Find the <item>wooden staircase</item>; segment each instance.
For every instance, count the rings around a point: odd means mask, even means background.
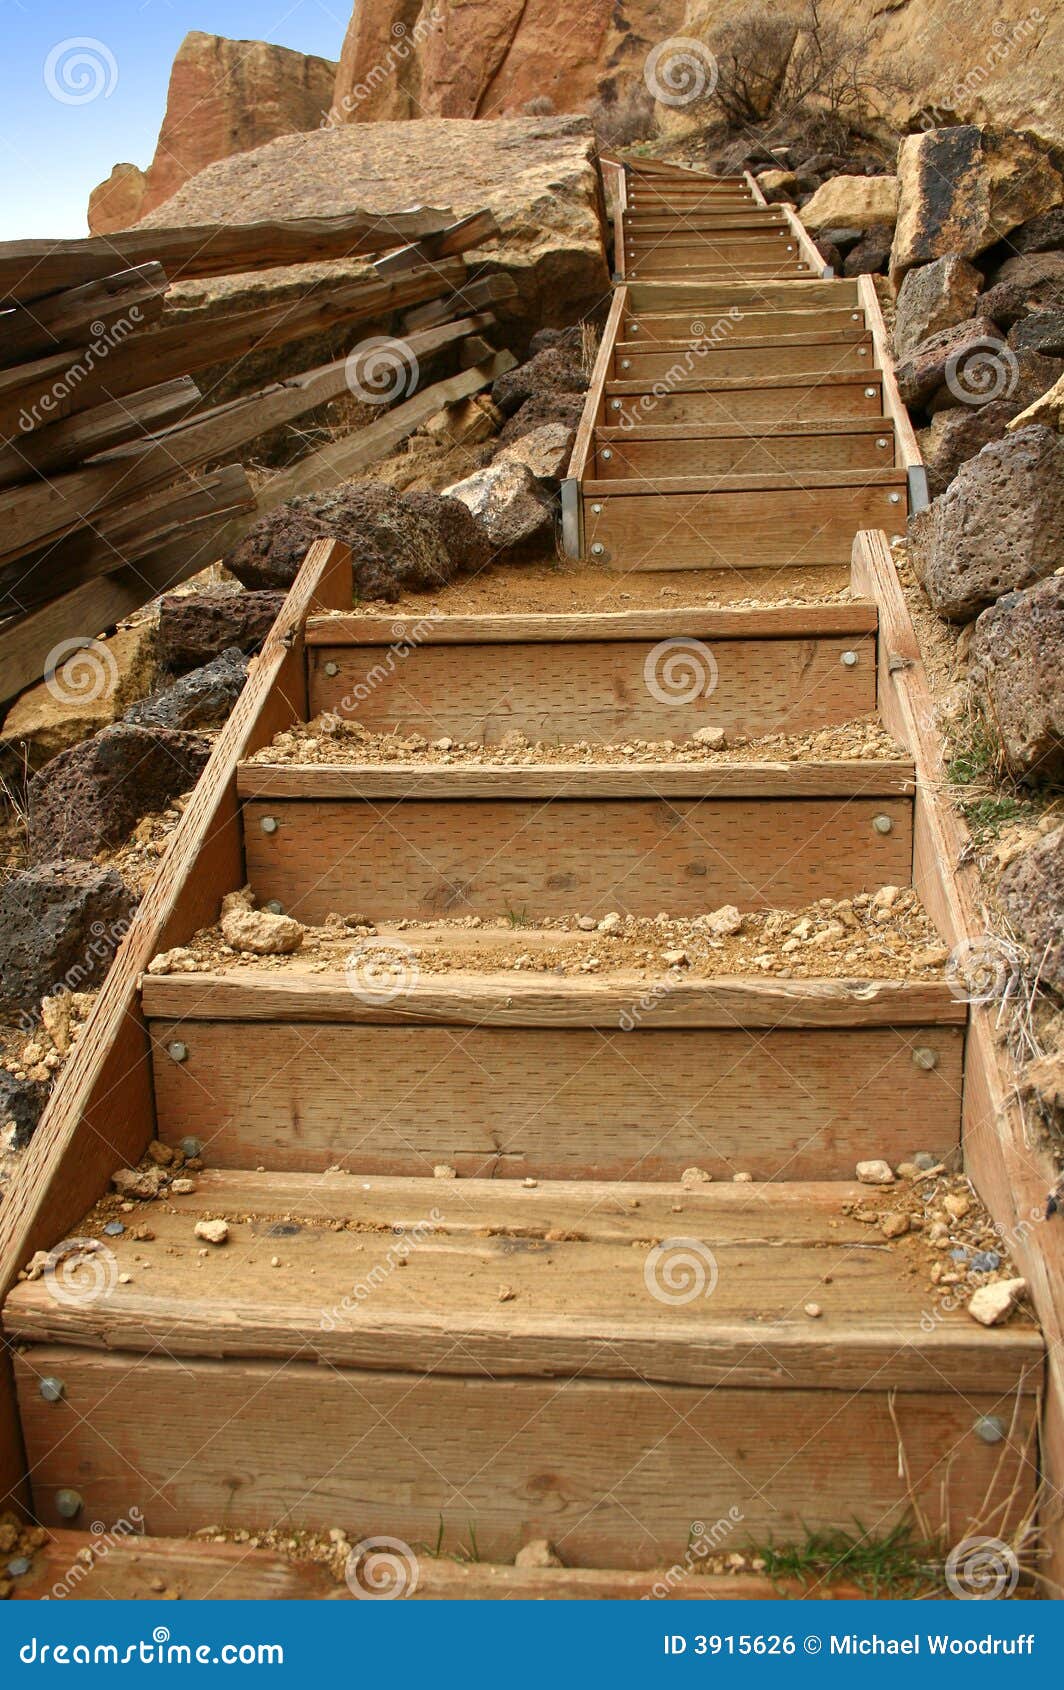
[[[310,923],[368,910],[379,946],[403,955],[409,923],[499,917],[512,900],[536,917],[780,909],[913,883],[913,760],[630,763],[314,765],[264,759],[275,732],[328,710],[373,728],[496,745],[508,733],[604,748],[722,728],[731,739],[827,728],[873,710],[885,684],[874,594],[775,605],[416,618],[352,614],[342,547],[314,547],[170,853],[168,890],[144,908],[33,1163],[39,1205],[15,1216],[22,1247],[101,1232],[114,1203],[80,1218],[118,1163],[136,1163],[151,1139],[205,1161],[188,1190],[124,1215],[105,1296],[57,1296],[48,1275],[19,1282],[5,1302],[34,1512],[48,1527],[114,1520],[136,1506],[154,1537],[272,1527],[394,1538],[502,1564],[539,1537],[596,1585],[558,1577],[557,1594],[624,1594],[636,1573],[685,1562],[698,1522],[731,1520],[727,1548],[795,1540],[816,1528],[884,1530],[915,1509],[933,1533],[1005,1536],[1031,1506],[1037,1474],[1031,1451],[1044,1344],[1025,1316],[990,1331],[930,1293],[909,1240],[884,1237],[856,1162],[958,1155],[966,1011],[937,971],[909,980],[555,973],[483,967],[473,926],[461,965],[376,992],[311,963],[145,973],[155,952],[185,943],[246,876],[259,900]],[[857,531],[902,528],[918,465],[898,419],[873,293],[814,272],[804,231],[743,181],[647,165],[627,171],[618,284],[564,493],[569,551],[613,571],[738,572],[767,601],[780,571],[834,568],[845,581]],[[667,695],[647,684],[664,647],[712,650],[716,685]],[[508,1593],[508,1576],[489,1565],[463,1571],[467,1594]],[[196,1222],[227,1219],[225,1246],[203,1244]]]

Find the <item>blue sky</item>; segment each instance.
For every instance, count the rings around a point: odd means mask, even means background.
[[[190,28],[240,39],[257,39],[337,59],[353,0],[113,0],[0,0],[0,36],[3,42],[0,77],[0,239],[85,235],[87,194],[119,160],[148,166],[163,114],[170,67],[180,41]],[[93,99],[78,100],[78,92],[94,83],[64,80],[64,66],[72,66],[78,52],[64,45],[81,39],[92,44],[83,51],[101,90]],[[52,55],[51,81],[67,98],[56,97],[45,78]]]

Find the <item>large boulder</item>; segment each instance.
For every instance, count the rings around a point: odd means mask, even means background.
[[[1011,419],[1017,414],[1019,407],[1010,399],[993,401],[981,406],[961,406],[938,411],[931,419],[930,426],[920,434],[920,446],[927,474],[931,497],[939,496],[952,481],[962,465],[993,441],[1003,438]]]
[[[339,214],[357,208],[386,213],[419,204],[452,208],[456,218],[489,207],[499,220],[500,236],[476,248],[477,270],[508,272],[520,296],[500,313],[514,328],[569,324],[600,303],[609,290],[594,135],[588,118],[572,116],[485,121],[422,117],[416,122],[341,123],[304,134],[289,134],[206,167],[144,222],[149,227]],[[336,260],[178,286],[168,298],[168,310],[184,312],[193,334],[198,316],[302,295],[315,283],[326,285],[368,274],[367,263]]]
[[[90,196],[88,216],[90,232],[97,234],[128,228],[171,197],[189,178],[213,162],[252,149],[276,137],[316,128],[330,108],[337,67],[332,61],[258,41],[237,41],[193,30],[184,37],[172,64],[165,112],[152,163],[145,172],[123,163]]]
[[[843,276],[886,274],[892,245],[893,230],[891,225],[875,225],[864,233],[861,238],[842,259],[841,269]]]
[[[904,278],[897,297],[893,338],[896,359],[903,359],[928,338],[976,316],[976,301],[983,284],[982,274],[963,258],[950,254],[931,263],[911,269]]]
[[[42,998],[62,990],[85,991],[100,984],[136,907],[136,901],[116,871],[83,862],[53,860],[12,875],[0,884],[0,1009],[5,1013],[35,1013]]]
[[[195,592],[168,594],[160,601],[156,650],[160,666],[171,673],[178,673],[202,666],[225,650],[234,647],[246,653],[256,651],[267,636],[284,602],[284,593],[280,591],[234,591],[224,586]]]
[[[124,720],[134,724],[176,729],[189,729],[218,726],[227,718],[243,688],[247,673],[247,659],[238,648],[234,647],[223,652],[209,662],[135,704],[126,712]]]
[[[1008,335],[1009,345],[1018,352],[1030,352],[1050,357],[1064,357],[1064,310],[1033,312],[1012,326]]]
[[[396,600],[405,589],[435,588],[446,584],[462,569],[476,569],[484,560],[484,539],[465,511],[450,510],[451,501],[430,491],[402,493],[380,482],[344,485],[333,492],[309,495],[265,515],[225,558],[226,567],[250,588],[290,586],[311,541],[329,534],[351,545],[355,593],[361,598]]]
[[[893,226],[898,213],[898,179],[894,176],[839,175],[824,183],[802,207],[802,220],[806,227],[815,232],[834,226],[848,227],[864,231],[883,225]]]
[[[1064,205],[1059,205],[1046,212],[1031,219],[1010,233],[1007,243],[1011,253],[1026,254],[1064,249]]]
[[[1059,992],[1064,990],[1064,825],[1057,828],[1015,860],[1004,873],[999,884],[999,896],[1010,919],[1026,941],[1033,959],[1038,963],[1042,982]]]
[[[1015,362],[998,327],[990,319],[972,318],[937,332],[916,345],[896,369],[899,392],[909,409],[947,408],[952,404],[980,404],[1007,395],[1015,383]]]
[[[105,639],[83,642],[64,641],[57,645],[44,665],[45,679],[21,695],[6,714],[0,739],[27,767],[37,770],[61,752],[121,717],[130,704],[151,690],[157,675],[156,629],[152,621],[144,620]]]
[[[909,521],[911,562],[934,608],[949,620],[966,621],[1007,592],[1027,587],[1052,574],[1060,559],[1060,535],[1064,521],[1064,439],[1045,428],[1033,425],[992,443],[963,465],[947,491]]]
[[[1008,769],[1018,778],[1038,783],[1058,784],[1064,775],[1064,575],[1052,575],[1029,589],[1005,594],[978,618],[970,648],[971,678],[986,700],[988,716],[998,732]]]
[[[53,857],[91,859],[100,851],[123,842],[143,816],[166,808],[176,796],[194,786],[211,752],[209,742],[200,735],[121,722],[107,728],[81,744],[62,752],[33,777],[29,785],[28,845],[32,861],[42,863]]]
[[[1009,285],[1042,302],[1050,305],[1059,303],[1061,290],[1064,286],[1064,251],[1039,251],[1017,254],[1008,258],[988,272],[988,284],[992,287]]]
[[[1064,429],[1064,373],[1050,388],[1034,400],[1007,425],[1009,430],[1014,431],[1036,423],[1058,430]]]
[[[577,351],[557,345],[539,352],[526,362],[506,372],[494,382],[491,393],[492,401],[506,417],[512,416],[527,400],[536,396],[583,394],[589,384]]]
[[[494,463],[446,489],[447,495],[461,501],[471,511],[488,535],[495,561],[506,564],[541,559],[553,545],[555,520],[553,507],[540,490],[536,477],[525,464],[499,457]]]
[[[972,258],[992,246],[1020,224],[1064,201],[1064,180],[1039,145],[1017,131],[967,124],[904,137],[898,158],[899,204],[891,262],[891,274],[899,281],[911,267],[951,254]]]

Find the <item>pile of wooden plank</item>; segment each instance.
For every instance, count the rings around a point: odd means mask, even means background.
[[[240,225],[135,230],[81,240],[12,242],[0,250],[0,701],[40,679],[51,651],[68,639],[93,638],[152,598],[215,561],[261,514],[294,493],[331,485],[373,462],[444,404],[478,390],[513,361],[481,338],[495,320],[486,308],[517,293],[505,273],[471,278],[462,254],[499,233],[493,214],[485,210],[455,221],[448,209],[420,208],[387,215],[356,210],[343,216]],[[193,377],[205,369],[217,371],[262,349],[306,343],[325,332],[396,323],[402,339],[396,343],[416,382],[424,363],[451,349],[459,372],[389,408],[369,426],[312,454],[256,491],[236,458],[256,438],[358,387],[350,355],[225,403],[209,405]],[[365,275],[318,275],[299,295],[197,317],[194,332],[180,313],[166,311],[167,290],[174,282],[350,257],[368,259]]]

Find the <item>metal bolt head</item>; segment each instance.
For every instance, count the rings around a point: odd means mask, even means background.
[[[202,1143],[196,1136],[188,1136],[180,1140],[179,1147],[187,1158],[199,1157],[203,1148]]]
[[[912,1052],[912,1062],[919,1068],[926,1071],[930,1071],[936,1068],[939,1060],[937,1052],[930,1047],[915,1047]]]
[[[635,334],[639,332],[639,326],[636,322],[629,325],[629,331],[631,334]]]
[[[864,391],[865,396],[871,398],[876,397],[876,388],[872,387],[866,387]]]
[[[591,545],[591,554],[598,556],[603,554],[605,550],[604,545],[600,542],[596,542]]]
[[[601,503],[592,503],[591,508],[592,513],[597,515],[602,513],[603,508]]]
[[[901,499],[901,494],[897,491],[892,491],[889,495],[889,502],[896,504],[900,503]]]
[[[72,1489],[61,1489],[56,1493],[55,1504],[58,1513],[64,1519],[73,1519],[79,1514],[83,1507],[83,1499],[79,1492]]]
[[[892,832],[893,828],[893,821],[887,814],[879,814],[874,817],[872,824],[875,831],[882,835],[886,835]]]
[[[852,650],[846,650],[841,654],[840,661],[842,665],[848,668],[854,668],[858,663],[858,654]]]
[[[882,449],[886,449],[889,445],[889,441],[887,437],[877,437],[876,444],[877,448]]]
[[[183,1042],[179,1040],[174,1040],[169,1043],[167,1047],[167,1053],[172,1060],[177,1063],[183,1063],[187,1060],[189,1053],[187,1045]]]
[[[977,1437],[988,1444],[995,1444],[1003,1440],[1006,1435],[1006,1430],[1003,1420],[996,1415],[980,1416],[975,1422],[973,1429]]]
[[[604,460],[608,461],[612,459],[613,454],[611,448],[603,448],[601,455]]]
[[[65,1392],[65,1386],[62,1380],[54,1376],[44,1376],[39,1382],[39,1394],[46,1402],[56,1403],[62,1400]]]
[[[868,349],[864,345],[857,348],[857,355],[860,357],[866,357]]]
[[[625,370],[630,369],[631,367],[631,363],[629,359],[625,358],[620,361],[620,367]]]
[[[618,398],[611,401],[611,409],[616,411],[621,409],[621,402]]]
[[[339,666],[337,662],[330,660],[324,664],[324,671],[327,676],[334,677],[339,673]]]
[[[277,832],[279,824],[276,818],[271,815],[262,816],[259,824],[262,832],[267,835],[271,835]]]

